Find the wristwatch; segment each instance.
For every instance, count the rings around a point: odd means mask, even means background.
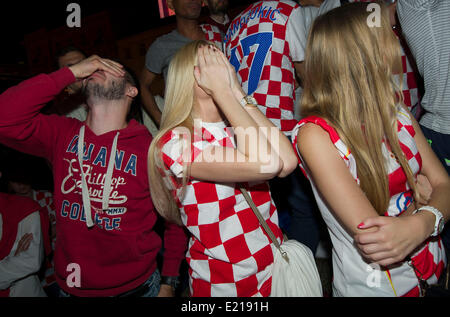
[[[421,211],[428,211],[434,214],[435,216],[435,224],[433,234],[432,232],[431,237],[435,237],[441,234],[444,228],[445,223],[444,218],[441,212],[437,209],[431,206],[424,206],[414,211],[413,214],[415,214]]]
[[[174,290],[177,289],[178,286],[180,282],[179,281],[178,277],[166,276],[161,276],[161,278],[160,285],[165,284],[163,285],[168,285],[172,287],[173,287]]]
[[[252,105],[256,106],[258,105],[256,100],[253,96],[247,95],[241,99],[240,103],[244,108],[247,105]]]

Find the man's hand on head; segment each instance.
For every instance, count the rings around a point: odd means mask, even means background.
[[[103,59],[96,55],[94,55],[84,60],[83,60],[77,64],[70,66],[69,68],[77,79],[83,79],[91,75],[95,72],[101,70],[109,73],[117,77],[123,77],[125,74],[125,72],[122,65],[118,63],[108,59]]]

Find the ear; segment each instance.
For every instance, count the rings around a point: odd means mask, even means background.
[[[194,66],[194,77],[197,83],[200,82],[201,77],[200,74],[200,70],[198,66]]]
[[[136,87],[132,86],[128,86],[128,88],[126,90],[126,96],[130,97],[131,98],[135,98],[138,94],[138,89]]]

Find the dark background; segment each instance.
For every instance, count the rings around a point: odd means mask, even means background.
[[[158,1],[154,0],[139,1],[137,0],[117,1],[95,0],[88,1],[84,0],[36,1],[19,1],[7,0],[1,2],[0,9],[0,24],[2,47],[0,51],[0,63],[21,62],[26,62],[26,53],[22,43],[25,35],[44,27],[48,29],[53,29],[65,25],[67,17],[70,13],[66,11],[67,5],[71,3],[78,3],[81,7],[81,11],[82,17],[84,17],[107,10],[115,20],[124,22],[119,25],[113,25],[117,38],[119,38],[165,24],[173,21],[172,17],[162,20],[159,17]]]
[[[0,56],[0,93],[9,87],[17,84],[21,81],[39,73],[53,71],[55,65],[53,58],[57,50],[54,42],[61,41],[61,33],[67,32],[67,38],[76,38],[73,33],[74,29],[66,27],[66,21],[71,12],[67,12],[67,6],[71,3],[80,4],[81,10],[82,26],[79,33],[84,33],[83,37],[90,37],[90,28],[85,25],[92,26],[92,17],[98,14],[107,14],[110,22],[105,29],[107,34],[105,42],[115,46],[113,50],[104,43],[98,47],[91,45],[87,47],[81,47],[75,43],[89,55],[93,53],[106,55],[102,51],[109,51],[106,57],[121,58],[125,55],[123,51],[123,39],[131,38],[135,35],[149,31],[155,37],[168,32],[175,27],[176,17],[160,18],[158,0],[128,0],[118,1],[96,0],[61,0],[57,1],[39,0],[30,1],[8,0],[1,0],[0,5],[0,39],[1,43]],[[255,0],[230,0],[230,12],[235,15]],[[131,62],[131,68],[139,68],[139,64],[143,65],[142,54],[154,39],[148,36],[142,40],[140,57]],[[42,41],[47,35],[50,40],[49,49],[42,50]],[[203,7],[201,20],[209,14],[208,7]],[[29,36],[37,31],[45,30],[46,34]],[[43,63],[43,53],[45,59],[52,61]],[[84,19],[90,20],[85,24]],[[88,43],[95,42],[88,39]],[[67,46],[63,42],[60,46]]]

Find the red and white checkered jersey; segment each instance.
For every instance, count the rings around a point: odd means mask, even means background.
[[[418,82],[417,75],[413,68],[412,68],[410,60],[413,58],[409,52],[406,41],[401,39],[401,35],[395,29],[394,32],[399,40],[401,50],[401,54],[403,74],[397,75],[395,76],[398,83],[399,81],[399,77],[402,76],[402,87],[404,102],[407,108],[411,111],[414,107],[418,105],[420,100],[420,95],[418,87]],[[374,0],[348,0],[351,2],[374,2]]]
[[[189,268],[191,296],[199,297],[233,297],[270,296],[273,260],[273,251],[271,241],[260,226],[259,222],[240,191],[238,183],[217,183],[197,180],[190,178],[186,185],[184,195],[178,197],[178,205],[180,209],[182,221],[191,234],[187,256]],[[193,142],[188,141],[191,151],[189,156],[193,161],[199,159],[205,149],[213,147],[236,148],[232,130],[224,122],[216,123],[202,123],[195,129]],[[166,180],[174,184],[179,183],[183,175],[183,168],[186,160],[183,154],[186,149],[186,144],[177,130],[172,130],[162,138],[161,149],[166,175],[173,180]],[[278,216],[267,182],[242,184],[248,191],[259,210],[280,241],[282,241],[282,233],[278,225]],[[179,186],[176,190],[181,191]]]
[[[205,39],[213,43],[219,48],[223,51],[222,36],[222,35],[219,28],[216,26],[209,24],[201,24],[200,26],[203,31],[205,34]]]
[[[224,39],[224,50],[231,63],[235,68],[244,91],[248,94],[254,96],[260,106],[260,110],[282,131],[289,135],[296,122],[294,118],[295,86],[295,73],[294,62],[300,62],[304,60],[304,49],[306,44],[307,32],[302,21],[301,7],[293,1],[285,0],[278,1],[259,1],[251,5],[233,20]]]
[[[354,246],[353,239],[342,226],[321,197],[313,180],[309,179],[321,213],[327,225],[333,245],[334,292],[336,296],[419,296],[420,290],[418,280],[418,274],[406,261],[385,271],[366,262]],[[407,182],[406,174],[383,142],[382,147],[385,158],[389,180],[390,200],[385,216],[397,217],[405,211],[413,201],[413,194]],[[443,244],[440,239],[429,239],[420,246],[418,251],[411,255],[411,259],[416,268],[430,285],[437,282],[446,265],[446,258]],[[299,163],[305,175],[309,178],[304,162],[297,147],[297,137],[300,128],[308,123],[313,123],[323,128],[329,135],[331,140],[347,166],[355,181],[359,184],[355,159],[348,147],[343,143],[335,129],[322,118],[311,116],[300,121],[293,131],[293,144],[299,159]],[[415,133],[409,114],[399,107],[397,118],[399,143],[412,171],[415,176],[420,172],[422,165],[422,160],[414,139]]]
[[[418,105],[420,101],[420,95],[418,87],[418,81],[416,73],[413,69],[411,65],[410,60],[408,56],[405,52],[406,48],[402,45],[400,45],[401,50],[401,54],[403,74],[397,75],[398,76],[402,76],[402,87],[404,102],[407,108],[411,111],[414,107]],[[404,43],[400,39],[399,38],[400,44]]]
[[[47,210],[52,220],[54,221],[56,220],[52,217],[55,217],[55,209],[53,201],[53,196],[51,192],[43,190],[33,190],[33,200],[34,200],[42,207],[46,207]]]

